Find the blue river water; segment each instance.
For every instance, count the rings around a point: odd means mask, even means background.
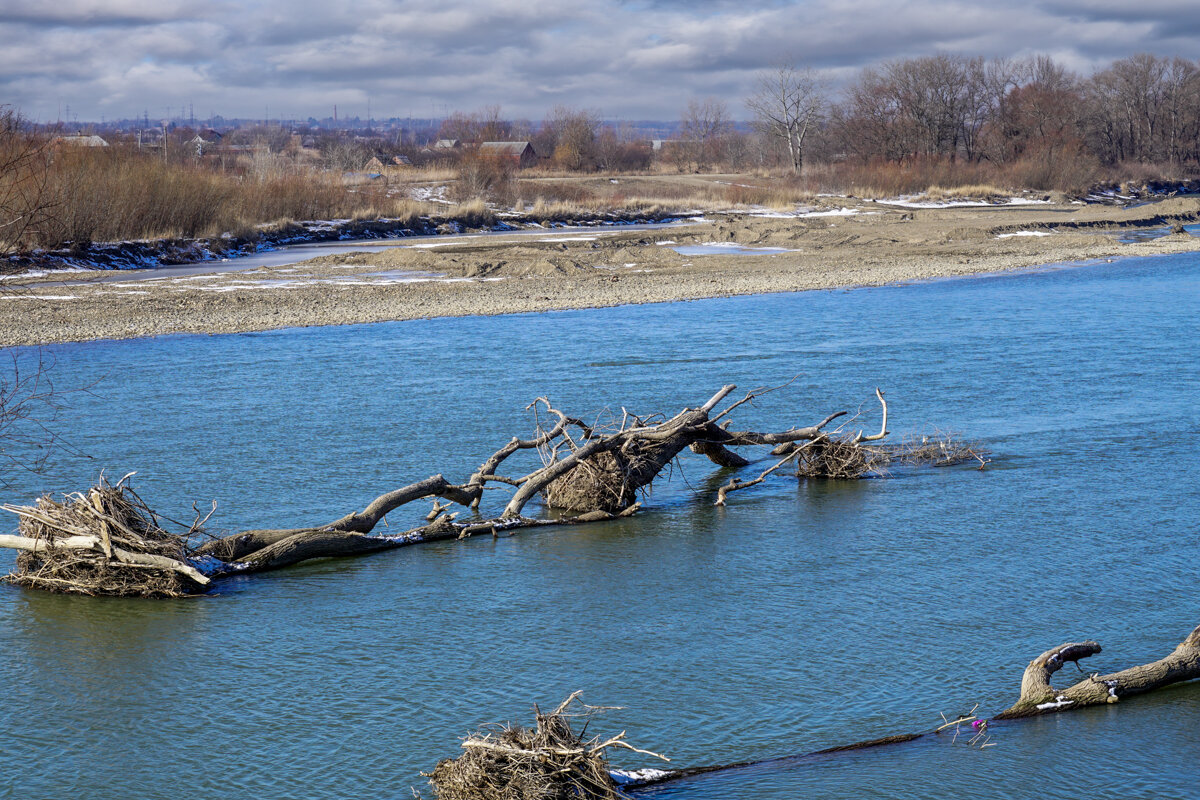
[[[959,431],[992,449],[989,468],[902,469],[885,479],[803,483],[779,474],[713,508],[714,491],[729,475],[692,455],[648,496],[643,514],[616,522],[422,546],[224,582],[215,595],[181,602],[78,598],[0,587],[0,798],[409,798],[439,758],[456,755],[460,736],[487,722],[529,720],[533,703],[549,706],[579,688],[590,702],[626,707],[592,723],[686,766],[799,755],[857,740],[927,729],[961,711],[999,712],[1014,700],[1025,663],[1058,643],[1094,637],[1105,647],[1084,669],[1110,671],[1165,656],[1200,620],[1193,570],[1200,556],[1200,364],[1200,258],[1172,255],[906,285],[537,314],[76,344],[49,349],[57,387],[74,388],[56,428],[70,445],[43,476],[9,472],[3,500],[17,503],[136,469],[135,487],[153,507],[180,520],[218,500],[212,524],[225,531],[328,522],[393,487],[439,472],[458,480],[514,434],[532,430],[524,405],[541,394],[580,414],[665,411],[697,405],[726,382],[745,388],[796,382],[739,410],[739,424],[767,429],[814,423],[832,410],[862,408],[864,429],[878,425],[874,386],[888,392],[893,439],[937,429]],[[794,758],[664,785],[648,795],[686,800],[929,797],[1027,798],[1067,787],[1087,798],[1194,797],[1200,741],[1200,686],[1184,685],[1098,709],[994,726],[986,749],[947,736],[850,754]],[[656,766],[636,755],[621,766]]]

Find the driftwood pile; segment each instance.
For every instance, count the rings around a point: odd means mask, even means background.
[[[326,523],[297,528],[248,531],[199,542],[201,519],[177,535],[164,530],[155,514],[120,480],[114,487],[105,483],[57,501],[45,496],[32,507],[3,506],[20,517],[21,536],[0,536],[0,545],[23,550],[12,582],[28,587],[68,592],[169,597],[201,593],[224,575],[280,569],[310,559],[364,554],[423,542],[507,533],[530,527],[588,523],[630,516],[641,508],[639,499],[682,452],[689,449],[723,468],[740,469],[753,463],[737,451],[744,448],[769,447],[775,463],[752,480],[733,477],[717,490],[716,505],[726,505],[728,494],[763,482],[769,475],[788,467],[799,478],[855,478],[882,473],[884,465],[904,460],[949,463],[973,456],[986,463],[974,450],[922,442],[921,447],[886,445],[888,410],[882,391],[875,390],[883,414],[879,432],[869,435],[850,429],[860,415],[848,417],[837,429],[827,427],[848,412],[836,412],[814,425],[771,432],[732,429],[732,413],[773,389],[756,389],[716,411],[736,387],[728,384],[697,408],[686,408],[671,417],[624,414],[605,425],[588,424],[555,408],[547,398],[539,398],[527,407],[535,416],[535,433],[530,439],[513,438],[489,457],[463,483],[452,483],[440,474],[380,495],[364,509]],[[422,525],[395,533],[372,533],[389,514],[422,499],[434,504]],[[509,493],[503,509],[486,517],[480,510],[485,494],[496,488]],[[527,516],[524,509],[539,496],[554,514]]]
[[[198,526],[181,535],[162,528],[158,517],[126,483],[128,475],[113,486],[103,479],[85,493],[66,494],[60,501],[45,495],[32,507],[5,505],[0,507],[18,516],[18,535],[0,535],[0,545],[18,549],[17,572],[3,580],[26,587],[83,594],[158,597],[184,597],[206,590],[211,580],[188,563],[193,554],[189,542]]]
[[[636,748],[624,741],[624,732],[613,737],[584,739],[588,721],[597,714],[610,709],[582,704],[577,691],[549,714],[541,714],[535,705],[535,725],[533,729],[507,725],[471,734],[462,743],[463,753],[457,758],[440,761],[428,777],[438,800],[622,800],[624,796],[613,777],[608,759],[608,750],[623,749],[668,760],[663,756]],[[572,721],[584,723],[579,733],[573,728]]]

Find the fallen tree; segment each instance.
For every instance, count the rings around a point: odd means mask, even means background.
[[[381,495],[363,509],[311,527],[246,531],[219,538],[204,538],[201,516],[184,533],[168,534],[155,514],[120,481],[114,487],[102,482],[85,494],[71,496],[61,503],[44,496],[35,507],[2,506],[20,518],[21,536],[0,538],[0,545],[24,550],[11,581],[29,587],[96,594],[182,595],[207,591],[213,580],[229,574],[277,570],[313,558],[359,555],[413,544],[543,526],[587,523],[630,516],[642,507],[639,498],[674,460],[688,448],[724,468],[744,468],[752,462],[736,450],[749,447],[769,447],[779,460],[751,481],[733,477],[717,491],[716,505],[725,505],[730,493],[758,484],[790,464],[796,477],[856,478],[882,471],[885,466],[922,450],[926,444],[886,446],[888,410],[882,391],[875,390],[883,415],[878,434],[848,430],[857,415],[832,430],[828,426],[848,412],[831,413],[816,424],[771,432],[732,429],[732,413],[773,389],[757,389],[715,411],[737,387],[727,384],[702,404],[658,422],[626,412],[607,425],[590,425],[555,408],[545,396],[526,407],[535,415],[535,434],[527,440],[515,437],[490,456],[462,483],[452,483],[440,473]],[[374,533],[390,513],[421,500],[434,501],[423,525],[396,533]],[[502,510],[489,517],[479,512],[486,492],[496,487],[512,490]],[[500,473],[520,453],[537,453],[537,467],[524,474]],[[955,463],[972,457],[986,463],[977,449],[966,446],[953,458],[927,459],[929,463]],[[524,510],[537,496],[559,515],[528,516]],[[102,512],[92,507],[95,496],[108,504]],[[143,575],[146,584],[140,591],[132,575]],[[120,532],[118,547],[110,547],[114,531]]]

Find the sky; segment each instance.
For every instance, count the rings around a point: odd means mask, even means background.
[[[242,118],[323,118],[338,108],[339,117],[438,117],[499,104],[504,117],[539,120],[556,104],[592,110],[607,119],[677,119],[689,100],[724,99],[735,118],[747,118],[744,102],[758,72],[787,61],[817,69],[836,87],[868,64],[941,52],[1004,58],[1047,53],[1083,75],[1136,52],[1200,59],[1200,14],[1195,0],[978,0],[589,0],[580,3],[539,0],[305,0],[0,0],[0,101],[41,122],[179,116]]]

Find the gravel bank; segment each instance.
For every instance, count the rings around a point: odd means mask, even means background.
[[[1200,238],[1178,233],[1147,242],[1121,244],[1109,228],[1144,227],[1200,220],[1200,200],[1176,199],[1131,210],[1092,206],[1014,206],[995,208],[907,209],[862,202],[837,215],[759,216],[740,214],[719,215],[704,224],[653,231],[619,231],[517,238],[450,239],[430,245],[327,256],[299,264],[237,272],[154,279],[152,270],[130,273],[121,283],[96,282],[104,273],[78,273],[7,282],[0,296],[0,346],[127,338],[176,333],[221,333],[450,316],[502,314],[882,284],[1026,268],[1047,264],[1200,250]],[[672,247],[711,243],[780,248],[788,252],[757,255],[680,255]]]

